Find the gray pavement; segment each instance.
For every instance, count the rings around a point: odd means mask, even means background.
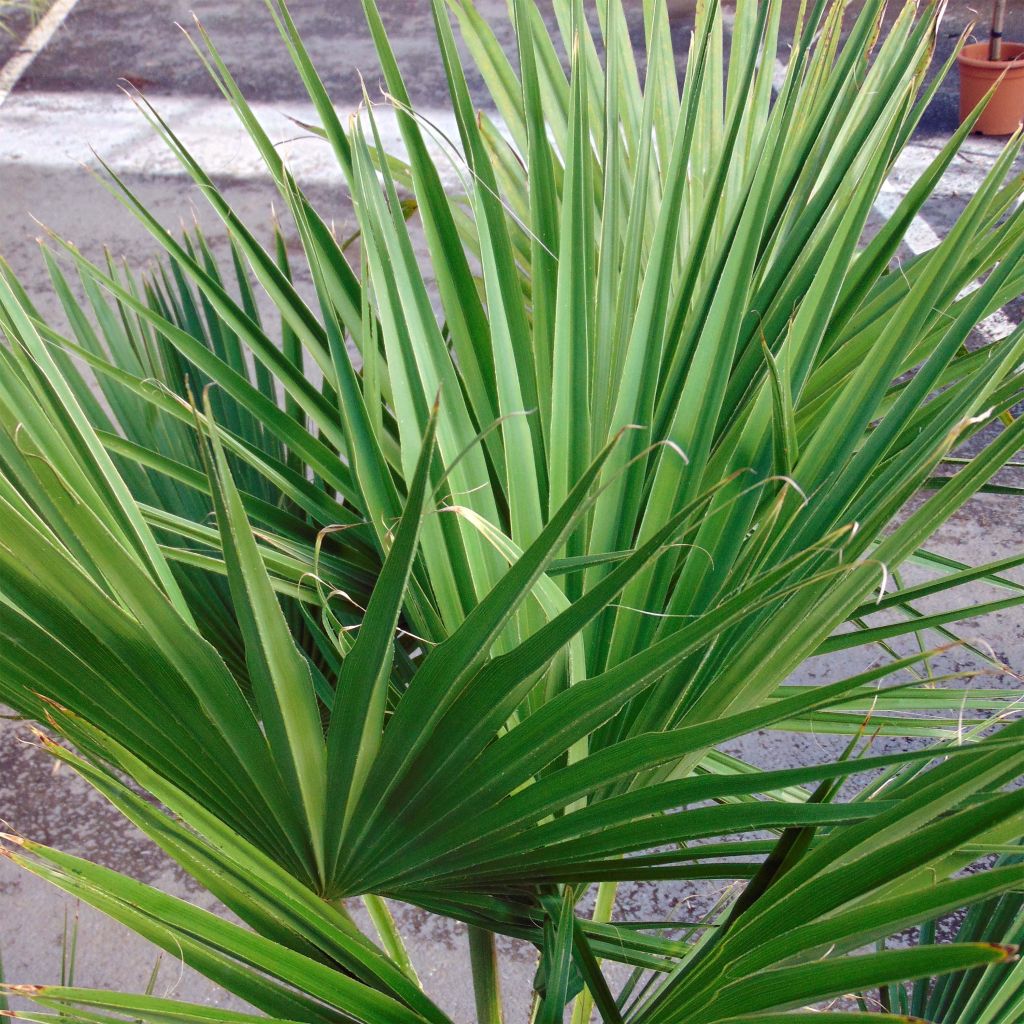
[[[253,0],[158,0],[142,5],[133,0],[80,0],[57,37],[37,59],[18,87],[23,91],[115,92],[118,79],[126,76],[151,95],[215,95],[216,90],[182,38],[175,38],[173,24],[190,25],[195,9],[250,98],[258,100],[284,100],[302,97],[302,88],[283,48],[274,44],[274,29],[264,5]],[[358,0],[293,0],[289,7],[336,102],[343,106],[357,104],[361,93],[356,68],[372,79],[377,66]],[[436,53],[429,4],[422,0],[385,0],[379,8],[407,72],[415,102],[431,104],[444,101],[445,87]],[[961,31],[978,17],[978,5],[971,0],[951,0],[936,47],[937,63],[949,56]],[[934,102],[923,125],[927,131],[948,131],[956,124],[955,74]],[[668,0],[676,40],[684,42],[693,26],[695,0]],[[477,8],[499,28],[498,39],[508,42],[506,0],[479,0]],[[1006,30],[1008,38],[1024,38],[1024,8],[1010,4]],[[783,38],[790,38],[800,0],[787,0],[782,28]],[[640,32],[641,5],[637,0],[632,20],[635,31]],[[900,5],[893,3],[887,16],[890,21]]]
[[[118,78],[128,77],[150,95],[215,96],[216,89],[174,24],[191,25],[196,11],[248,96],[255,100],[291,100],[305,95],[264,4],[250,0],[218,0],[208,3],[185,0],[156,0],[143,6],[132,0],[80,0],[57,38],[37,60],[19,87],[26,91],[115,92]],[[355,106],[360,100],[359,69],[372,80],[377,64],[358,0],[329,3],[318,0],[300,0],[288,6],[328,87],[339,106]],[[379,6],[397,51],[401,54],[417,102],[433,103],[444,91],[443,73],[436,58],[430,5],[422,0],[387,0]],[[504,23],[505,0],[484,0],[478,8],[496,24]]]
[[[23,7],[11,8],[5,11],[0,3],[0,67],[4,64],[19,47],[22,41],[32,28],[34,19],[31,11]]]
[[[40,232],[30,213],[96,255],[104,245],[137,265],[152,256],[152,244],[140,227],[82,168],[94,144],[165,223],[174,225],[193,208],[206,225],[214,225],[203,203],[115,85],[126,76],[152,99],[208,168],[247,223],[268,225],[273,190],[261,176],[258,160],[173,22],[186,20],[195,6],[271,132],[317,203],[343,226],[350,215],[326,146],[300,138],[286,116],[309,117],[308,104],[261,4],[250,0],[81,0],[0,107],[0,250],[36,296],[47,292],[34,238]],[[210,908],[211,900],[66,769],[57,772],[20,724],[0,720],[0,819],[26,835],[101,862]],[[76,909],[49,886],[0,860],[0,948],[9,980],[53,983],[59,976],[65,914]],[[373,85],[376,65],[356,0],[293,0],[292,8],[340,108],[351,109],[359,102],[358,67]],[[462,1024],[474,1019],[462,928],[407,906],[394,908],[428,991]],[[158,953],[120,927],[88,909],[82,911],[77,982],[139,990],[145,985]],[[443,118],[446,94],[435,54],[427,0],[386,0],[381,5],[418,105]],[[984,561],[1020,551],[1024,518],[1006,499],[979,499],[942,531],[938,549],[964,561]],[[999,146],[974,138],[908,236],[909,249],[924,250],[948,229]],[[879,203],[881,217],[955,124],[955,79],[945,86]],[[699,913],[716,896],[712,888],[632,886],[624,889],[619,910],[625,916],[668,919]],[[834,737],[792,737],[775,733],[750,736],[733,751],[765,766],[814,762],[838,747]],[[969,635],[984,640],[1015,672],[1024,672],[1024,615],[1017,609],[967,625]],[[526,1024],[533,952],[520,943],[500,943],[509,1023]],[[220,1005],[236,1005],[225,994],[165,956],[156,991]],[[809,663],[798,678],[821,681],[854,668],[847,656]],[[963,0],[952,3],[938,51],[947,52],[970,14]],[[1024,314],[1015,304],[984,328],[1002,335]],[[689,0],[670,0],[681,37],[693,19]],[[480,8],[503,23],[504,0],[479,0]],[[1024,37],[1024,11],[1016,11],[1008,30]],[[947,668],[968,668],[970,656],[948,656]],[[1007,686],[1020,685],[1009,673],[996,681]]]

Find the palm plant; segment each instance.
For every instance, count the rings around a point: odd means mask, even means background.
[[[1013,948],[992,938],[863,953],[898,930],[1021,888],[1015,862],[967,875],[961,870],[1020,838],[1024,722],[1005,723],[1015,694],[937,672],[925,632],[954,645],[957,620],[1024,604],[1024,588],[1006,575],[1024,556],[968,567],[928,549],[935,531],[979,492],[1019,499],[1021,489],[993,479],[1020,447],[1024,329],[984,345],[969,344],[974,326],[1023,290],[1024,223],[1015,136],[939,247],[895,267],[900,241],[972,127],[966,121],[871,240],[862,241],[875,198],[940,79],[921,92],[941,10],[907,5],[875,51],[881,3],[871,0],[844,34],[842,3],[803,10],[785,76],[776,76],[781,3],[740,3],[727,63],[720,6],[700,9],[680,92],[664,2],[644,3],[645,72],[639,72],[623,5],[604,0],[592,31],[579,0],[554,3],[561,52],[533,0],[511,0],[514,61],[469,0],[430,0],[456,122],[461,191],[444,189],[435,127],[415,112],[374,0],[363,2],[406,155],[384,152],[374,102],[346,126],[334,109],[284,3],[267,3],[350,190],[357,233],[342,243],[303,192],[198,23],[196,48],[262,155],[303,249],[294,275],[283,230],[265,246],[146,100],[137,102],[224,222],[229,265],[200,232],[174,237],[111,171],[106,181],[158,242],[164,260],[151,275],[89,259],[55,235],[45,255],[68,327],[49,324],[8,270],[0,276],[0,504],[0,698],[68,741],[42,740],[245,922],[238,926],[109,870],[11,835],[7,856],[128,925],[272,1017],[283,1021],[446,1022],[446,1015],[419,985],[383,898],[405,901],[468,924],[479,1020],[500,1019],[493,935],[521,937],[540,950],[535,1016],[643,1024],[805,1020],[816,1003],[857,992],[1006,962]],[[697,930],[613,919],[617,883],[744,881]],[[255,1018],[172,1001],[62,986],[29,993],[66,1020],[247,1023]],[[847,748],[830,763],[764,771],[720,749],[731,740],[765,729],[837,734]],[[455,24],[487,86],[493,113],[475,109],[457,46]],[[821,685],[800,676],[810,658],[862,658]],[[925,741],[900,754],[872,755],[864,730]],[[355,928],[343,900],[365,898],[384,949]],[[613,993],[602,960],[630,966],[627,984]],[[979,580],[1000,594],[982,605],[957,596]],[[938,595],[952,600],[941,612],[918,607]],[[595,914],[578,906],[596,884]]]

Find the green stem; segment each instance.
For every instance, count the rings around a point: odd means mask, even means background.
[[[9,1003],[3,990],[0,988],[0,1011],[5,1012],[3,1013],[9,1012]],[[5,982],[3,967],[2,956],[0,956],[0,986]]]
[[[406,947],[396,926],[392,915],[384,900],[377,895],[365,894],[362,899],[387,953],[399,966],[405,974],[419,986],[422,987],[408,954]]]
[[[539,991],[538,993],[535,989],[532,995],[530,1012],[528,1018],[528,1024],[535,1024],[539,1010],[541,1001]]]
[[[502,1024],[501,998],[494,933],[470,924],[468,931],[471,966],[478,1024]]]
[[[598,886],[594,911],[591,919],[597,923],[608,923],[611,919],[617,892],[617,882],[601,882]],[[573,1010],[571,1024],[589,1024],[593,1009],[593,999],[589,990],[585,987],[577,998]]]

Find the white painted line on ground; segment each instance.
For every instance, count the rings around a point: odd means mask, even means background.
[[[904,242],[916,255],[933,248],[939,244],[941,240],[932,228],[920,215],[915,215],[904,237]],[[874,205],[876,210],[888,219],[893,215],[904,197],[900,190],[885,188],[879,194]]]
[[[904,242],[917,256],[941,244],[941,238],[921,216],[917,215],[913,219],[904,237]],[[997,311],[978,324],[977,330],[992,341],[1007,337],[1017,326],[1001,311]],[[903,197],[899,191],[890,187],[883,190],[879,195],[875,203],[875,209],[884,216],[889,217],[895,212]],[[961,297],[978,287],[977,281],[974,285],[963,290]]]
[[[126,96],[112,92],[17,92],[0,111],[0,164],[29,166],[58,171],[96,163],[93,150],[119,174],[150,176],[181,176],[185,173],[177,159]],[[199,97],[160,97],[152,100],[156,108],[212,179],[264,179],[268,172],[258,152],[228,101]],[[319,123],[316,113],[309,101],[285,101],[274,103],[253,103],[251,108],[303,186],[337,186],[342,176],[329,145],[294,122]],[[373,110],[386,148],[400,155],[404,151],[395,113],[390,107],[378,106]],[[447,186],[458,187],[461,181],[451,159],[451,150],[423,132]],[[450,110],[422,110],[424,117],[448,137],[458,139],[458,127]]]
[[[0,112],[0,161],[58,169],[93,162],[92,147],[119,172],[150,175],[181,174],[180,166],[129,99],[116,92],[20,92],[12,95]],[[212,176],[245,179],[265,176],[265,168],[229,103],[220,99],[160,96],[153,101],[156,108]],[[292,119],[315,123],[318,119],[309,101],[253,102],[252,109],[300,178],[313,185],[336,183],[340,177],[329,146],[294,123]],[[998,154],[1003,145],[981,139],[978,163],[955,159],[934,194],[938,197],[970,196],[976,190],[983,167]],[[903,153],[883,191],[902,196],[936,156],[933,146],[914,140]],[[400,152],[402,147],[394,110],[379,104],[373,108],[387,148]],[[451,139],[459,139],[456,122],[447,108],[421,110],[424,118]],[[451,164],[451,151],[424,129],[429,143],[451,183],[458,184],[458,176]]]
[[[77,0],[56,0],[14,54],[0,70],[0,106],[2,106],[34,59],[45,47],[76,5]]]

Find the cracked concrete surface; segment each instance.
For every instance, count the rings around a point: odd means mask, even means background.
[[[234,207],[249,224],[265,224],[273,196],[243,138],[214,98],[208,81],[172,22],[186,19],[193,0],[155,0],[143,10],[130,0],[81,0],[64,27],[40,55],[0,112],[0,249],[48,313],[55,312],[38,256],[31,213],[95,255],[104,243],[136,265],[152,256],[152,242],[80,166],[95,144],[159,218],[172,226],[193,207],[204,224],[214,225],[195,189],[185,181],[115,87],[116,78],[126,75],[145,91],[213,168]],[[20,833],[107,865],[206,907],[216,905],[66,768],[57,771],[22,724],[3,720],[0,724],[0,818]],[[198,6],[205,23],[278,138],[295,136],[285,114],[302,117],[308,109],[259,5],[243,0],[207,0]],[[0,949],[9,981],[54,982],[59,978],[65,915],[77,912],[61,893],[5,861],[0,861]],[[293,9],[340,106],[348,110],[360,101],[353,65],[371,74],[375,63],[356,0],[294,0]],[[394,908],[426,988],[459,1024],[475,1018],[467,971],[466,939],[462,927],[407,906]],[[78,984],[143,989],[159,952],[98,913],[82,907],[76,977]],[[979,562],[1017,553],[1024,542],[1024,516],[1013,498],[979,498],[940,531],[937,550],[964,561]],[[391,0],[382,6],[418,104],[442,111],[444,94],[424,0]],[[923,240],[946,232],[998,147],[992,141],[973,139],[915,228]],[[623,887],[618,913],[636,919],[682,918],[705,911],[717,893],[711,884],[699,889],[675,885]],[[750,735],[729,750],[765,766],[815,763],[842,745],[835,736],[796,737],[776,732]],[[292,143],[288,154],[320,207],[344,223],[349,214],[325,147],[308,141]],[[964,632],[985,642],[1014,673],[1024,673],[1024,613],[1015,608],[966,625]],[[509,1024],[525,1024],[534,965],[533,950],[523,943],[501,940],[500,952]],[[953,94],[947,86],[935,103],[907,161],[889,185],[896,196],[951,128]],[[236,1000],[165,956],[155,991],[215,1005],[238,1005]],[[858,658],[844,655],[807,663],[797,681],[825,681],[861,668]],[[974,664],[969,652],[947,653],[940,668],[960,671]],[[1022,318],[1018,303],[986,329],[1002,332]],[[966,4],[954,4],[948,22],[954,36],[967,18]],[[480,9],[503,23],[504,0],[481,0]],[[692,5],[674,0],[680,33],[686,32]],[[1021,685],[1009,672],[984,683],[1009,687]],[[971,599],[986,600],[992,593],[979,586],[970,589]],[[370,928],[358,904],[352,910]]]

